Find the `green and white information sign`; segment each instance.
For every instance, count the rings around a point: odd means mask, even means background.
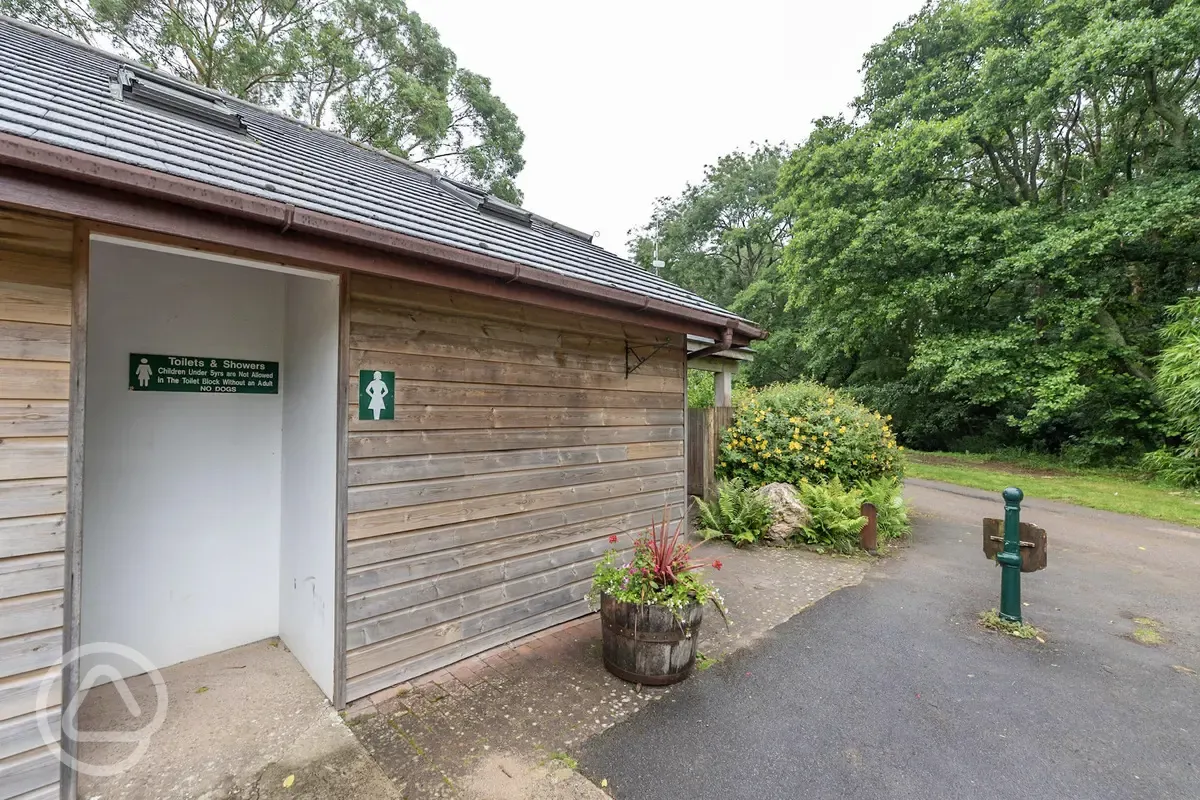
[[[362,420],[394,420],[395,384],[395,371],[359,370],[359,395],[358,418]]]
[[[129,363],[129,387],[131,391],[156,392],[192,392],[222,394],[279,394],[279,362],[268,361],[130,353]]]

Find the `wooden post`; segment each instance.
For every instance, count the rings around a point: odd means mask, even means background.
[[[348,499],[348,420],[349,416],[348,397],[350,374],[350,272],[343,271],[339,280],[339,330],[337,376],[338,381],[337,394],[337,448],[335,532],[334,629],[333,707],[338,710],[345,708],[347,683],[346,666],[346,629],[347,607],[346,574],[348,559],[347,517]]]
[[[725,429],[731,425],[733,420],[733,409],[729,406],[719,406],[712,410],[710,436],[711,448],[710,467],[708,475],[709,487],[707,496],[715,496],[717,483],[716,471],[720,458],[722,436]]]
[[[714,406],[717,408],[727,408],[732,406],[732,388],[731,384],[732,372],[727,370],[714,373]]]
[[[64,627],[63,648],[65,654],[71,654],[80,644],[82,592],[84,429],[88,292],[90,269],[90,231],[83,222],[76,221],[73,235],[72,308],[72,326],[70,338],[70,385],[68,405],[68,449],[64,595]],[[77,792],[78,778],[74,760],[78,757],[78,739],[61,726],[70,714],[70,731],[76,730],[78,709],[74,703],[79,681],[78,660],[73,657],[61,667],[62,717],[60,721],[60,746],[65,757],[61,759],[60,790],[62,797],[74,798]]]

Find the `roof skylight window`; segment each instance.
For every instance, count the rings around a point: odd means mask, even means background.
[[[174,113],[183,117],[233,131],[246,132],[246,127],[240,114],[225,104],[221,98],[158,77],[137,72],[127,67],[120,67],[119,80],[122,100],[131,100],[150,107]]]

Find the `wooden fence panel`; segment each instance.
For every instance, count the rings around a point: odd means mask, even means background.
[[[687,451],[686,461],[687,489],[688,495],[710,498],[715,490],[716,482],[716,469],[722,433],[732,423],[733,409],[729,407],[714,408],[688,408],[686,423]]]

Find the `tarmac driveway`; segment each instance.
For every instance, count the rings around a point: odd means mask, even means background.
[[[977,612],[999,606],[1000,573],[981,553],[980,518],[1002,515],[1002,500],[988,493],[914,480],[905,491],[915,511],[913,544],[872,571],[861,584],[838,592],[778,627],[758,644],[695,676],[665,699],[586,743],[579,769],[618,798],[763,798],[893,798],[905,800],[932,798],[1171,798],[1200,798],[1200,530],[1029,499],[1022,518],[1048,529],[1049,567],[1023,579],[1026,620],[1047,631],[1045,645],[984,631],[976,624]],[[1167,641],[1148,647],[1129,638],[1137,627],[1152,627]]]

